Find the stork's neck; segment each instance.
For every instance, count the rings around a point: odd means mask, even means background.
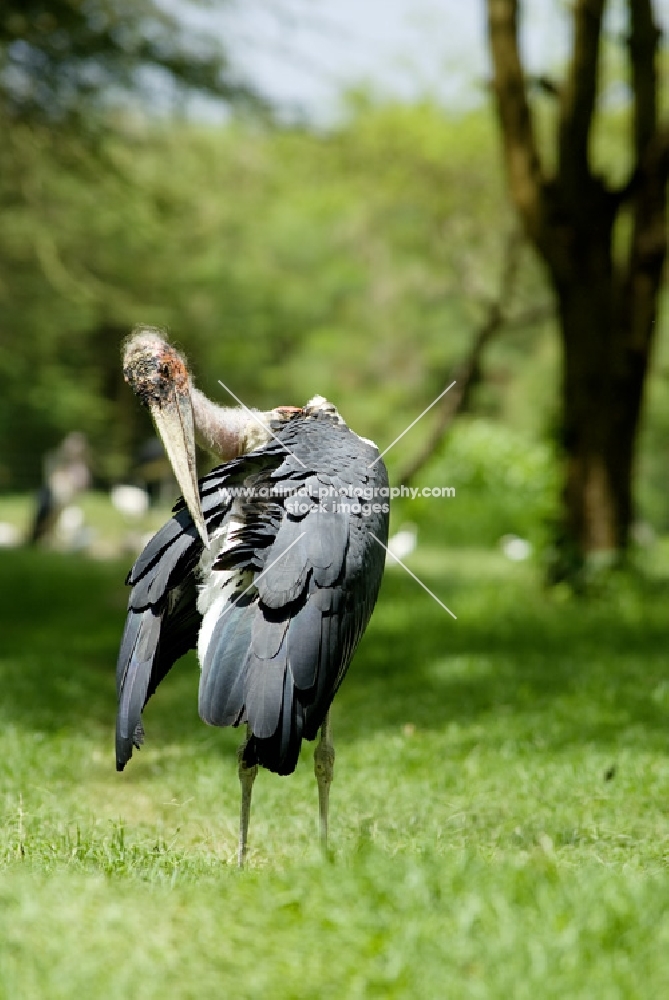
[[[226,461],[246,453],[268,442],[272,436],[261,425],[269,426],[269,422],[276,417],[273,410],[268,412],[221,406],[208,399],[198,388],[190,387],[196,437],[199,444],[221,460]]]

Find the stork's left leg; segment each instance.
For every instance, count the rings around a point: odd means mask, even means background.
[[[320,826],[320,837],[323,850],[327,853],[329,790],[333,778],[335,754],[332,738],[329,711],[321,729],[320,739],[314,754],[314,770],[318,785]]]
[[[258,772],[258,763],[248,767],[244,760],[244,753],[251,735],[250,730],[247,726],[247,738],[238,750],[238,772],[241,785],[241,798],[240,827],[238,853],[238,867],[243,869],[247,848],[247,840],[250,817],[251,801],[253,784]]]

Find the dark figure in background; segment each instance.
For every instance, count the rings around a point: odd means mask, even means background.
[[[44,482],[38,494],[35,514],[28,541],[32,544],[49,537],[52,533],[62,512],[78,494],[89,488],[91,481],[87,439],[83,433],[74,431],[67,435],[58,447],[45,455],[43,463],[44,475]]]

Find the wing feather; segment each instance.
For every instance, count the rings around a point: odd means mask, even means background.
[[[200,679],[198,708],[200,716],[207,724],[219,726],[235,725],[243,712],[247,668],[246,664],[254,617],[254,607],[248,602],[243,607],[239,604],[229,608],[215,625],[211,640],[201,663],[202,670]]]
[[[284,681],[286,669],[286,653],[284,645],[278,654],[270,659],[260,659],[253,652],[249,652],[245,698],[247,721],[256,739],[261,740],[272,737],[278,728],[283,701]]]
[[[151,674],[152,665],[160,634],[160,618],[150,609],[136,616],[139,620],[137,627],[133,624],[129,632],[136,633],[127,664],[120,664],[122,680],[120,684],[116,742],[117,758],[117,768],[121,771],[132,754],[135,732],[141,720],[141,713],[145,702]]]
[[[287,654],[293,680],[296,687],[305,692],[311,690],[315,682],[320,661],[321,624],[322,612],[318,605],[316,594],[312,593],[303,606],[291,620],[288,628],[287,641]]]

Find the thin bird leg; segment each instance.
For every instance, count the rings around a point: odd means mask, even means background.
[[[244,761],[244,752],[251,736],[250,729],[247,725],[247,738],[238,750],[238,772],[241,785],[241,804],[238,855],[238,868],[243,868],[247,850],[247,838],[249,825],[252,793],[253,784],[258,772],[258,765],[247,766]]]
[[[329,711],[321,728],[320,739],[314,754],[314,770],[318,786],[319,799],[320,833],[321,844],[323,851],[327,853],[328,829],[328,811],[330,786],[333,778],[335,754],[332,737]]]

